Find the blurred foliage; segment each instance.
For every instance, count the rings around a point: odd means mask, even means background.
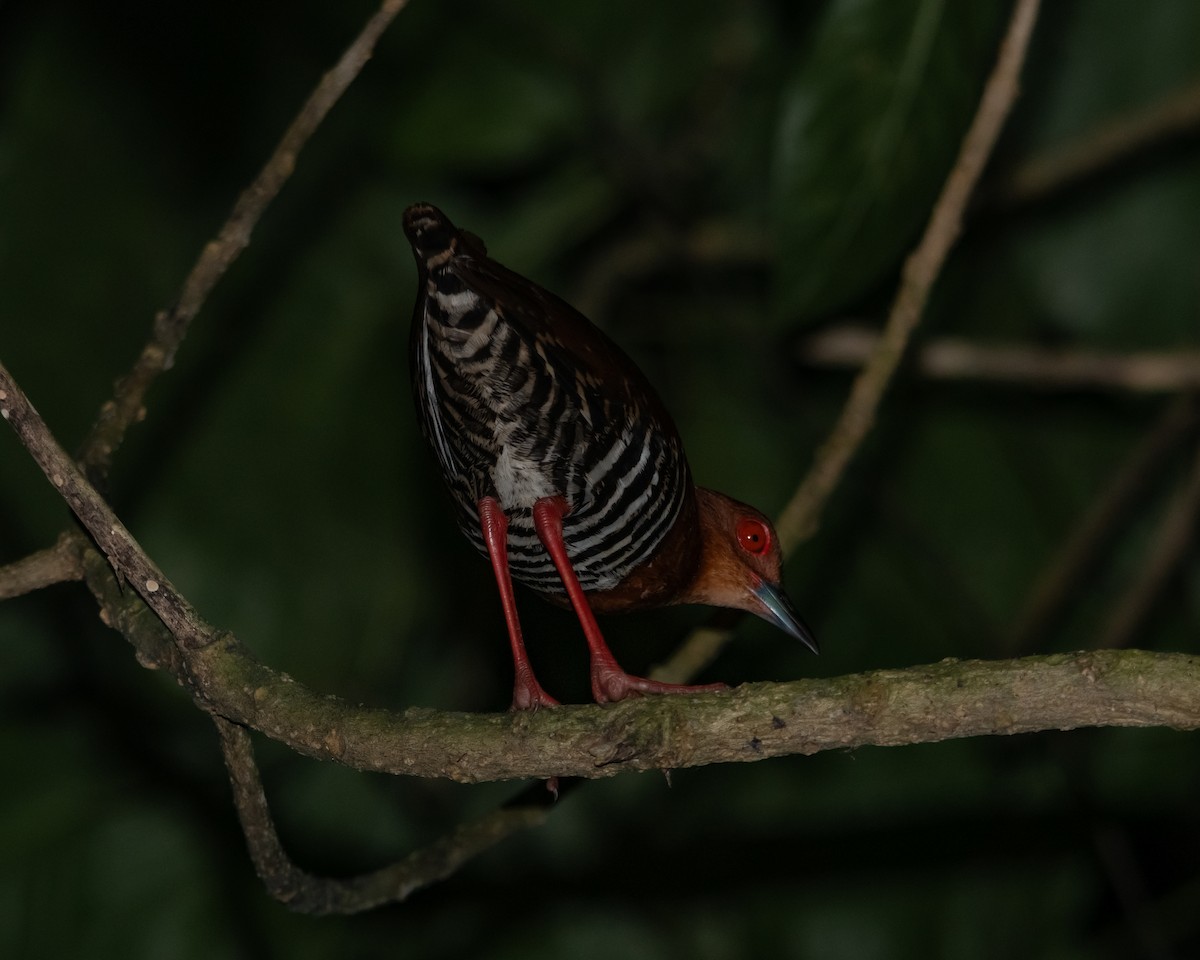
[[[234,630],[266,661],[316,688],[377,705],[497,710],[509,702],[507,646],[487,567],[457,535],[410,411],[406,339],[415,275],[398,222],[406,203],[427,198],[485,238],[497,258],[567,296],[602,288],[601,322],[638,358],[677,416],[698,478],[772,511],[788,498],[847,392],[845,375],[799,372],[790,357],[796,334],[839,317],[878,318],[968,123],[1006,17],[1007,3],[874,0],[641,3],[414,3],[305,152],[294,177],[204,311],[118,459],[111,495],[130,527],[211,622]],[[7,773],[0,797],[0,954],[6,957],[377,956],[812,958],[1195,956],[1200,949],[1197,738],[1163,732],[1098,731],[858,752],[692,771],[595,783],[565,799],[542,832],[515,838],[410,904],[355,918],[295,917],[264,895],[243,852],[211,726],[168,681],[142,670],[79,587],[62,586],[0,606],[0,704]],[[0,5],[0,355],[68,447],[79,443],[95,411],[312,85],[350,40],[373,5],[24,3]],[[1005,653],[1019,609],[1055,549],[1166,404],[1162,398],[928,384],[908,377],[891,392],[877,432],[787,577],[826,651],[817,661],[765,625],[748,622],[710,676],[739,683]],[[981,207],[939,285],[927,327],[976,339],[1119,349],[1200,347],[1200,153],[1194,136],[1150,152],[1030,208]],[[1183,0],[1048,3],[992,180],[1119,114],[1148,106],[1200,74],[1200,6]],[[345,874],[378,865],[509,796],[515,787],[408,782],[318,765],[264,743],[264,771],[287,844],[307,868]],[[1151,530],[1187,460],[1180,450],[1139,505],[1049,647],[1085,648],[1144,558]],[[0,434],[0,564],[50,543],[67,518],[13,437]],[[571,617],[524,597],[521,607],[544,683],[565,699],[587,698],[583,648]],[[1200,561],[1194,553],[1137,638],[1147,648],[1196,650]],[[702,613],[676,610],[609,622],[615,648],[631,670],[662,657]],[[726,255],[690,260],[688,239],[724,238]]]

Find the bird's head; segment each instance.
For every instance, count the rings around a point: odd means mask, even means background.
[[[702,553],[698,572],[683,601],[743,610],[754,614],[778,627],[802,642],[814,652],[820,651],[811,631],[797,613],[781,586],[782,552],[775,529],[767,517],[754,508],[717,492],[696,487],[699,524],[702,538]]]

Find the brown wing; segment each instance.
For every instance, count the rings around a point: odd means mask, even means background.
[[[558,366],[577,371],[587,386],[598,393],[614,408],[626,410],[631,419],[659,432],[682,449],[677,428],[657,393],[633,360],[603,332],[577,310],[557,296],[486,256],[482,243],[475,235],[459,232],[464,239],[450,267],[471,288],[502,307],[507,321],[521,327],[541,344]]]

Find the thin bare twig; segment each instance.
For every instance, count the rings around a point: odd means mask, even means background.
[[[1016,620],[1007,649],[1009,656],[1036,650],[1055,625],[1069,598],[1094,566],[1103,546],[1146,487],[1156,479],[1167,456],[1200,425],[1200,403],[1195,396],[1185,395],[1176,399],[1117,470],[1047,566],[1038,576]]]
[[[83,569],[73,536],[63,533],[54,546],[37,552],[0,568],[0,601],[30,593],[61,582],[76,581],[83,579]]]
[[[1169,504],[1152,538],[1149,554],[1140,567],[1140,574],[1116,602],[1097,643],[1100,648],[1124,647],[1133,642],[1138,629],[1145,620],[1155,601],[1196,539],[1198,518],[1200,514],[1200,445],[1192,467]]]
[[[107,475],[113,456],[130,424],[141,417],[146,392],[157,376],[170,367],[192,321],[216,283],[249,242],[252,230],[293,171],[300,151],[368,61],[380,36],[408,0],[385,0],[332,69],[325,74],[287,130],[256,180],[240,195],[231,214],[216,237],[206,245],[187,278],[173,308],[158,313],[150,337],[130,372],[117,381],[112,399],[106,401],[81,448],[78,461],[90,480],[99,482]],[[44,468],[53,461],[52,480],[70,487],[62,491],[74,510],[89,508],[97,516],[108,507],[100,497],[84,498],[78,480],[82,479],[69,460],[63,460],[48,430],[40,430],[38,443],[29,447]],[[0,570],[0,591],[35,589],[45,578],[58,575],[48,568],[51,560],[44,552]],[[92,531],[120,575],[121,554],[134,561],[137,554],[130,550],[128,534],[113,515],[112,533],[108,540]],[[139,588],[158,593],[156,610],[183,601],[155,570],[143,570]],[[24,428],[33,422],[27,414],[37,414],[5,372],[16,415]],[[186,630],[176,635],[180,642],[209,642],[194,635],[188,640]],[[32,574],[34,587],[23,586]],[[200,622],[192,610],[187,620]]]
[[[254,182],[240,195],[230,216],[215,238],[207,244],[185,281],[175,305],[156,314],[151,336],[130,371],[116,383],[113,397],[104,404],[79,453],[79,461],[93,482],[107,475],[113,455],[123,440],[127,428],[141,416],[146,393],[159,374],[170,368],[191,323],[216,283],[249,243],[252,230],[294,170],[299,153],[330,110],[367,63],[380,36],[408,0],[383,0],[381,7],[314,90]]]
[[[934,284],[960,231],[964,211],[1018,93],[1020,72],[1039,7],[1039,0],[1021,0],[1016,4],[995,67],[986,85],[975,117],[966,134],[958,158],[935,205],[923,236],[904,266],[900,285],[880,340],[854,384],[846,404],[828,440],[818,452],[815,464],[779,517],[778,530],[788,552],[814,533],[821,510],[873,425],[880,401],[901,359],[909,339],[920,320]]]
[[[1121,162],[1135,153],[1187,133],[1200,130],[1200,82],[1195,82],[1174,92],[1159,102],[1119,117],[1073,141],[1039,155],[1016,171],[991,194],[991,203],[1011,205],[1034,202],[1060,191],[1063,187],[1099,173]]]
[[[64,534],[57,547],[0,570],[0,587],[16,594],[69,577],[80,579],[87,559],[89,583],[107,621],[132,641],[144,666],[171,669],[183,684],[190,684],[185,651],[201,648],[218,637],[159,571],[58,444],[5,369],[0,366],[0,410],[106,554],[105,565],[78,533]],[[129,424],[141,415],[144,396],[151,383],[170,366],[190,324],[219,278],[248,244],[251,231],[292,172],[299,151],[368,60],[376,41],[407,0],[387,0],[306,102],[255,182],[240,196],[228,221],[201,254],[173,308],[158,314],[150,338],[130,373],[119,381],[82,448],[81,463],[94,477],[103,478]],[[246,732],[214,714],[230,773],[236,804],[256,866],[273,894],[308,912],[348,912],[406,898],[412,891],[446,877],[466,861],[516,831],[540,823],[546,811],[530,806],[506,807],[465,825],[393,866],[347,881],[316,878],[293,865],[277,839]],[[167,630],[159,630],[141,614],[147,610],[119,588],[126,576]]]
[[[929,378],[947,380],[981,380],[1050,389],[1102,388],[1144,392],[1173,392],[1200,389],[1200,351],[1186,350],[1153,352],[1117,353],[1086,350],[1055,350],[1023,345],[983,345],[960,338],[937,338],[921,345],[914,358],[915,369]],[[870,356],[879,343],[879,333],[864,327],[846,325],[802,339],[796,351],[801,362],[820,367],[859,368]]]
[[[634,236],[622,238],[593,260],[579,283],[571,301],[584,315],[600,320],[612,312],[614,299],[637,282],[677,265],[702,268],[766,267],[768,260],[768,251],[761,233],[732,222],[708,220],[679,231],[656,225]]]
[[[900,283],[882,335],[853,384],[849,396],[827,440],[818,451],[815,462],[780,515],[776,526],[786,555],[814,534],[821,512],[872,427],[883,396],[899,364],[909,340],[922,315],[933,286],[960,231],[965,209],[1018,93],[1020,73],[1041,0],[1017,0],[996,63],[985,86],[976,114],[965,136],[956,161],[935,204],[923,236],[904,264]],[[688,680],[725,642],[714,643],[711,628],[704,635],[686,640],[671,658],[652,672],[655,679]]]

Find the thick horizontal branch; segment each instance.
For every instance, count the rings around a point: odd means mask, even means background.
[[[412,709],[399,714],[353,706],[315,694],[259,665],[230,640],[189,655],[188,669],[198,693],[221,715],[256,728],[305,754],[360,769],[470,782],[551,776],[605,777],[629,770],[671,769],[865,746],[892,746],[984,735],[1002,735],[1098,726],[1161,726],[1188,730],[1200,727],[1200,657],[1116,650],[1045,656],[1008,661],[945,661],[934,665],[827,679],[745,685],[730,692],[629,700],[606,706],[570,706],[530,713],[481,715]]]
[[[1145,392],[1167,392],[1200,389],[1200,351],[1190,350],[1126,353],[1077,350],[1052,350],[1023,345],[985,345],[949,337],[934,339],[922,346],[915,356],[915,366],[921,374],[934,379],[994,381],[1054,389],[1101,388]],[[880,342],[880,334],[861,326],[843,326],[803,339],[796,350],[801,362],[812,365],[856,369],[868,361]]]
[[[414,708],[401,712],[355,706],[316,692],[260,663],[231,634],[197,650],[180,647],[138,596],[121,589],[101,554],[91,549],[85,559],[87,580],[108,621],[128,636],[143,662],[171,669],[206,710],[271,737],[308,756],[365,770],[469,782],[560,776],[599,778],[630,770],[671,769],[872,745],[891,746],[958,738],[1104,726],[1166,727],[1184,730],[1200,728],[1200,656],[1114,649],[996,661],[950,661],[902,670],[887,670],[830,679],[744,685],[729,692],[629,700],[609,705],[567,706],[533,712],[478,714]]]

